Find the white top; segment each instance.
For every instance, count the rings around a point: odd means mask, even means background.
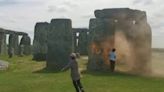
[[[116,53],[112,51],[111,51],[109,55],[110,60],[115,61],[116,61]]]

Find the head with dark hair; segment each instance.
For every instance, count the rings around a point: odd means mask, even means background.
[[[74,60],[76,58],[73,56],[71,56],[71,59]]]
[[[71,53],[70,58],[72,59],[76,59],[76,54],[75,53]]]
[[[111,50],[114,52],[117,50],[114,48]]]

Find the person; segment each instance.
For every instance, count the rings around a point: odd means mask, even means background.
[[[68,64],[63,68],[62,69],[61,71],[63,71],[68,68],[72,69],[71,70],[71,76],[73,83],[74,86],[76,90],[76,92],[84,92],[83,86],[82,85],[80,81],[80,75],[78,67],[78,64],[76,58],[76,54],[74,53],[73,52],[70,56],[70,60]]]
[[[109,54],[110,64],[110,68],[112,72],[114,72],[116,59],[116,52],[115,54],[116,49],[114,47],[111,52]]]

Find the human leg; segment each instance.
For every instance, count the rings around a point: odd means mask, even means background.
[[[76,92],[80,92],[79,89],[77,82],[78,81],[73,80],[73,84],[76,90]]]
[[[77,79],[77,83],[81,91],[81,92],[85,92],[84,91],[82,84],[81,85],[80,78],[78,81]]]
[[[115,62],[111,60],[110,63],[110,68],[113,73],[115,66]]]

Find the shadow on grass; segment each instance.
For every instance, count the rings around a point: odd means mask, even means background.
[[[112,72],[108,70],[104,70],[100,71],[102,70],[96,71],[92,71],[84,70],[80,72],[82,73],[80,74],[84,74],[85,76],[85,74],[89,75],[100,76],[113,76],[117,77],[118,76],[131,77],[144,77],[140,75],[127,73],[118,71]]]
[[[115,77],[119,76],[130,77],[141,77],[141,75],[133,74],[131,74],[123,72],[118,71],[112,72],[111,72],[108,70],[104,70],[100,71],[102,70],[96,71],[83,70],[82,72],[81,70],[81,74],[86,75],[101,76],[111,76]],[[35,73],[61,73],[67,71],[67,70],[64,71],[54,70],[47,68],[43,68],[43,69],[32,72]]]
[[[62,72],[58,70],[54,70],[47,68],[43,68],[43,69],[32,72],[35,73],[60,73]]]

